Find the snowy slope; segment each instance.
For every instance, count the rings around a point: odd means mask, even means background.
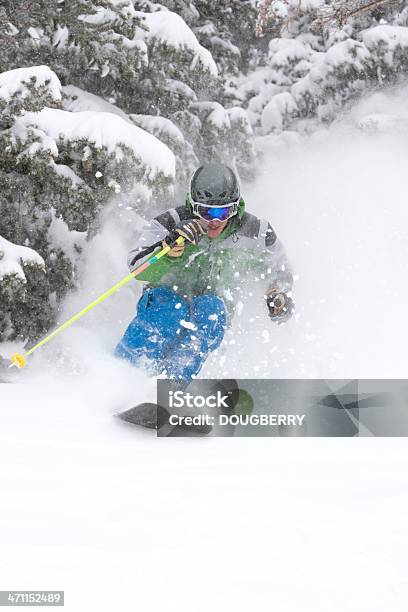
[[[132,431],[111,420],[108,407],[76,385],[74,389],[51,384],[44,399],[40,394],[17,414],[10,408],[0,430],[1,487],[2,491],[0,572],[2,588],[65,589],[67,612],[157,610],[206,612],[280,609],[286,612],[402,611],[406,609],[406,527],[408,476],[400,470],[406,462],[405,440],[244,439],[155,439],[146,433]],[[3,393],[3,400],[14,402],[10,384]],[[67,391],[72,396],[69,405],[60,398]]]
[[[66,589],[66,609],[73,612],[103,611],[166,610],[181,612],[217,610],[301,612],[404,612],[408,588],[406,579],[408,488],[405,440],[273,439],[155,439],[150,432],[137,431],[111,418],[113,413],[143,399],[154,399],[154,382],[111,356],[114,345],[131,318],[140,288],[136,285],[127,287],[38,354],[27,371],[7,373],[15,384],[0,385],[0,588]],[[258,183],[246,191],[249,209],[269,218],[285,243],[299,277],[296,285],[297,319],[279,329],[266,320],[263,302],[254,294],[235,321],[236,333],[205,366],[203,376],[405,377],[405,325],[407,241],[406,172],[407,142],[403,130],[364,131],[362,120],[371,113],[403,116],[407,98],[404,93],[367,101],[329,130],[299,142],[294,138],[264,139],[265,163]],[[123,261],[132,238],[109,218],[103,235],[90,244],[82,291],[67,300],[62,318],[74,312],[127,272]],[[106,257],[106,235],[110,249]]]

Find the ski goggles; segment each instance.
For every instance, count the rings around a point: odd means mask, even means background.
[[[222,222],[228,220],[233,216],[237,214],[238,210],[239,200],[230,204],[222,206],[216,206],[208,205],[196,202],[191,202],[194,214],[207,221],[218,220]]]

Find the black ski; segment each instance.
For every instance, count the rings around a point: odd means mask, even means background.
[[[145,402],[118,414],[118,418],[128,423],[152,429],[157,429],[158,423],[168,421],[169,416],[170,416],[167,410],[157,404]]]

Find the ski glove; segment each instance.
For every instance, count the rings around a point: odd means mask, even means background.
[[[270,318],[275,322],[279,324],[286,322],[292,315],[294,311],[294,301],[283,292],[276,289],[270,289],[266,295],[266,301],[269,311]]]
[[[199,241],[202,237],[206,233],[199,222],[196,220],[192,220],[178,225],[166,238],[166,244],[172,245],[179,236],[183,237],[185,241],[189,242],[194,245],[197,245]]]

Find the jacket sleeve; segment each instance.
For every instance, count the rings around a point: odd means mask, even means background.
[[[293,287],[293,269],[282,243],[278,238],[270,224],[266,221],[263,222],[264,227],[260,234],[260,239],[262,242],[262,252],[261,257],[264,269],[265,287],[265,293],[270,289],[275,289],[287,293],[291,292]]]
[[[149,222],[145,224],[142,228],[140,237],[135,247],[129,252],[127,262],[131,272],[145,262],[154,253],[151,253],[133,263],[134,257],[144,249],[158,242],[162,242],[170,232],[174,230],[180,222],[186,220],[184,207],[179,207],[170,209],[162,213]],[[181,258],[163,257],[134,278],[142,282],[147,282],[153,285],[159,285],[165,275],[174,275],[182,264]]]
[[[128,254],[127,260],[128,266],[131,272],[145,262],[147,258],[151,256],[151,253],[143,258],[139,259],[132,265],[133,258],[146,248],[159,241],[163,241],[169,233],[169,230],[156,219],[153,220],[145,224],[142,228],[140,237],[135,247]]]

